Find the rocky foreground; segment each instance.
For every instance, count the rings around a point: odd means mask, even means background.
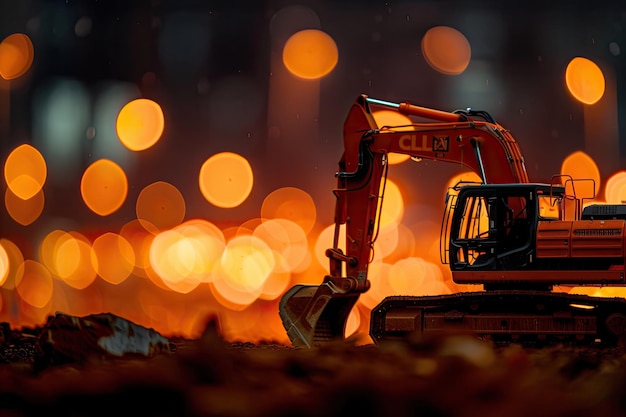
[[[121,355],[112,348],[94,348],[102,321],[72,321],[71,328],[64,316],[61,324],[19,333],[5,327],[0,356],[0,416],[64,415],[69,416],[284,416],[337,417],[353,416],[475,416],[488,417],[545,416],[581,417],[626,415],[626,357],[620,349],[600,350],[561,346],[532,350],[513,345],[499,348],[467,336],[452,335],[430,340],[415,340],[383,345],[356,345],[348,341],[312,349],[300,349],[274,344],[227,343],[220,337],[218,327],[211,321],[200,340],[169,340],[165,347],[159,337],[150,339],[148,352],[125,344],[127,351]],[[135,337],[138,329],[125,328],[128,335]]]

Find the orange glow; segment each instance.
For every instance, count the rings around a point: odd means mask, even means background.
[[[461,182],[470,183],[481,183],[482,181],[479,175],[472,171],[468,171],[453,176],[453,177],[448,180],[446,188],[444,191],[444,195],[451,188]]]
[[[170,289],[185,294],[195,289],[205,278],[202,276],[197,276],[197,273],[203,274],[205,267],[202,262],[201,255],[201,249],[197,247],[197,241],[185,238],[176,231],[172,230],[168,230],[158,234],[152,242],[150,250],[150,264],[153,269]]]
[[[221,274],[217,274],[213,281],[209,285],[212,293],[218,303],[230,310],[235,311],[241,311],[247,308],[258,299],[262,292],[262,286],[255,289],[243,289],[234,287],[230,281],[229,277]]]
[[[173,290],[180,293],[187,293],[195,289],[199,284],[213,281],[213,272],[218,265],[225,246],[225,241],[222,233],[216,226],[205,220],[196,219],[188,221],[171,230],[160,233],[153,239],[150,249],[150,264],[155,273],[160,277],[164,285]]]
[[[272,249],[280,255],[288,271],[301,271],[300,267],[307,258],[308,244],[307,238],[305,232],[298,224],[286,219],[271,219],[265,221],[254,229],[253,236],[257,237],[266,243]]]
[[[232,208],[241,205],[248,197],[252,191],[254,178],[252,169],[248,161],[243,157],[235,153],[229,152],[223,152],[214,155],[207,159],[203,164],[200,170],[199,177],[199,186],[202,194],[207,201],[217,207],[224,208]]]
[[[615,173],[607,179],[605,189],[605,199],[607,203],[620,204],[626,203],[626,171],[624,170]]]
[[[61,239],[55,245],[56,250],[53,257],[55,268],[59,278],[72,287],[76,289],[84,289],[93,283],[97,276],[96,269],[92,266],[91,251],[91,245],[88,239],[78,232],[70,232],[62,235]]]
[[[21,279],[23,272],[23,268],[18,268],[24,261],[24,257],[21,251],[17,245],[11,241],[6,239],[0,239],[0,243],[8,258],[8,264],[4,265],[8,267],[8,271],[2,271],[2,276],[7,275],[1,283],[3,289],[11,290],[15,288],[15,283]]]
[[[313,198],[306,192],[298,188],[292,187],[283,187],[275,190],[268,194],[263,201],[261,209],[261,217],[268,219],[280,218],[289,220],[299,225],[307,235],[312,230],[316,223],[317,209]]]
[[[13,220],[22,225],[25,226],[32,224],[40,216],[44,209],[45,201],[43,190],[41,190],[31,198],[25,200],[18,197],[7,187],[4,200],[7,211]]]
[[[577,151],[567,156],[562,163],[561,168],[561,174],[570,176],[574,179],[585,179],[585,181],[579,181],[574,184],[577,198],[594,199],[601,185],[601,178],[599,169],[594,160],[587,154],[581,151]],[[570,188],[568,191],[573,192]]]
[[[323,229],[319,234],[314,247],[315,258],[319,263],[319,264],[325,268],[329,268],[329,260],[325,253],[327,249],[333,247],[333,239],[336,225],[332,224]],[[339,247],[345,254],[346,250],[345,242],[346,238],[345,227],[341,227],[339,235]]]
[[[426,61],[433,69],[447,75],[457,75],[463,73],[469,64],[471,57],[471,48],[469,43],[465,36],[460,32],[453,28],[445,26],[437,26],[428,30],[423,37],[421,43],[421,47],[422,53]]]
[[[101,278],[109,283],[117,285],[121,283],[131,275],[135,265],[135,255],[132,247],[126,239],[116,233],[108,232],[97,237],[92,244],[92,264]]]
[[[396,111],[388,110],[381,110],[375,111],[372,114],[379,128],[390,127],[397,131],[401,131],[412,130],[411,123],[412,125],[412,120],[407,116]],[[396,165],[406,161],[411,157],[408,155],[393,153],[388,153],[388,161],[389,165]]]
[[[288,266],[283,264],[285,263],[280,254],[275,254],[276,266],[272,272],[265,281],[258,298],[264,300],[275,300],[282,296],[287,290],[291,282],[291,275],[288,269]]]
[[[189,241],[197,255],[193,262],[187,263],[185,271],[196,276],[201,282],[210,282],[212,279],[212,274],[214,270],[219,263],[226,245],[226,241],[223,233],[215,224],[203,219],[191,219],[174,228],[183,238]]]
[[[604,94],[605,88],[605,79],[601,69],[592,61],[586,58],[580,57],[576,57],[571,60],[567,66],[565,74],[565,80],[568,90],[573,97],[582,103],[590,105],[594,104],[600,100]]]
[[[83,289],[90,285],[95,279],[97,275],[96,270],[92,265],[91,252],[91,246],[89,240],[79,233],[75,232],[66,232],[58,229],[52,231],[45,236],[42,241],[39,248],[39,254],[41,262],[51,273],[54,277],[62,280],[72,287],[78,289]]]
[[[59,242],[72,238],[67,232],[58,229],[50,232],[42,239],[39,248],[39,258],[43,265],[54,275],[58,275],[55,258]]]
[[[345,329],[345,337],[350,337],[354,335],[360,327],[361,323],[361,317],[359,313],[358,309],[354,308],[351,311],[347,319]]]
[[[0,286],[4,284],[8,278],[11,265],[7,251],[3,245],[1,240],[0,242]]]
[[[42,308],[48,304],[52,296],[53,290],[53,281],[49,271],[41,264],[32,260],[27,260],[18,267],[23,270],[20,273],[21,279],[16,282],[16,290],[23,301],[34,307]]]
[[[128,183],[126,175],[122,168],[113,161],[106,159],[101,159],[94,162],[85,170],[81,179],[80,190],[83,200],[87,207],[95,213],[101,216],[106,216],[112,214],[120,208],[126,199],[128,192]]]
[[[136,205],[136,214],[137,218],[147,230],[153,233],[157,233],[179,225],[184,219],[186,211],[186,204],[182,193],[172,184],[162,181],[158,181],[149,185],[142,189],[137,198]]]
[[[383,262],[373,262],[368,269],[368,278],[371,284],[370,290],[362,294],[358,302],[370,310],[380,303],[385,297],[393,295],[398,295],[390,284],[388,276],[389,276],[391,269],[391,265]]]
[[[46,180],[47,174],[47,167],[44,159],[40,152],[32,146],[27,144],[23,144],[12,150],[5,161],[4,170],[4,175],[7,185],[16,196],[24,200],[28,200],[37,194],[42,188]]]
[[[388,225],[401,222],[404,214],[404,201],[399,187],[391,180],[387,179],[385,184],[381,184],[381,195],[382,193],[382,188],[384,185],[384,194],[382,202],[382,209],[380,213],[380,227],[382,228]]]
[[[241,236],[234,238],[228,242],[221,258],[221,270],[223,274],[223,281],[230,287],[238,291],[248,291],[259,294],[266,280],[275,267],[275,262],[272,250],[264,241],[254,236]]]
[[[34,57],[34,48],[31,40],[27,35],[20,33],[16,33],[6,37],[0,44],[0,76],[6,80],[16,79],[26,73],[31,67]]]
[[[146,220],[140,221],[138,219],[134,219],[124,225],[119,232],[120,236],[127,240],[134,250],[135,268],[133,272],[134,274],[145,277],[146,275],[145,270],[149,265],[149,250],[151,242],[155,235],[149,231],[143,226],[146,225],[152,230],[156,230],[156,226],[151,226]]]
[[[400,260],[393,264],[388,274],[389,284],[393,290],[394,294],[419,295],[434,295],[450,293],[443,282],[443,277],[439,268],[435,265],[419,257],[410,257]]]
[[[398,230],[399,226],[397,223],[392,222],[380,228],[375,242],[374,249],[374,256],[377,258],[382,259],[386,257],[392,253],[398,247],[399,239],[399,234]]]
[[[283,62],[287,69],[293,74],[304,79],[317,79],[323,77],[332,71],[338,62],[338,49],[333,39],[328,34],[316,29],[307,29],[295,33],[287,40],[284,46],[282,56]]]
[[[164,116],[161,107],[154,101],[147,99],[136,99],[126,104],[120,111],[117,118],[116,125],[117,134],[119,139],[124,146],[133,151],[141,151],[150,148],[160,139],[164,129]]]

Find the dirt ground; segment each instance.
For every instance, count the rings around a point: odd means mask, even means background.
[[[381,345],[356,345],[349,341],[313,348],[298,348],[270,343],[227,343],[209,325],[202,338],[195,340],[172,340],[172,350],[149,357],[112,357],[93,356],[79,363],[53,364],[38,368],[33,365],[37,355],[36,332],[6,339],[0,351],[0,416],[38,416],[56,414],[71,416],[210,416],[327,417],[348,415],[398,417],[404,416],[563,417],[617,416],[626,414],[626,357],[620,349],[602,350],[561,346],[539,349],[530,349],[517,346],[496,347],[468,336],[453,335],[427,340],[411,340]]]

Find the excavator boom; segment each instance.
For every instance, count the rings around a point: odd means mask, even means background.
[[[574,187],[574,180],[558,176],[549,184],[530,183],[521,151],[512,135],[484,111],[460,110],[449,112],[417,106],[407,102],[395,103],[359,95],[351,107],[343,125],[344,150],[338,163],[333,243],[326,253],[329,260],[329,271],[320,285],[295,285],[280,299],[279,313],[292,345],[309,347],[343,339],[347,320],[360,295],[371,287],[367,274],[378,229],[389,153],[404,154],[414,158],[455,163],[477,172],[483,184],[459,187],[449,196],[442,224],[442,262],[449,264],[455,283],[484,285],[484,292],[430,297],[400,296],[388,297],[372,310],[370,335],[375,342],[461,325],[484,337],[517,340],[519,335],[570,337],[576,340],[618,340],[626,327],[626,308],[624,302],[552,294],[553,285],[625,285],[624,260],[626,253],[626,211],[613,206],[597,207],[593,214],[583,215],[581,199],[566,192]],[[391,109],[407,116],[412,123],[401,126],[378,126],[372,108]]]

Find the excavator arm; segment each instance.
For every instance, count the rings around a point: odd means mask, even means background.
[[[286,292],[279,302],[279,313],[288,336],[294,346],[311,347],[344,338],[345,327],[349,314],[361,294],[369,289],[368,270],[377,230],[382,201],[381,186],[386,175],[388,153],[399,153],[418,158],[458,163],[477,173],[485,183],[527,183],[528,178],[521,152],[514,138],[485,112],[465,111],[448,112],[416,106],[408,102],[396,103],[374,99],[361,94],[353,104],[345,120],[343,129],[344,151],[338,163],[335,216],[335,230],[332,247],[325,252],[329,260],[329,273],[320,285],[296,285]],[[410,125],[398,127],[377,125],[372,108],[392,109],[417,120]],[[340,235],[345,229],[345,242],[340,242]]]

